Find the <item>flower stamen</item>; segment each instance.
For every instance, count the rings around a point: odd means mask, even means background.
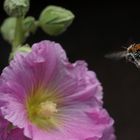
[[[53,114],[58,112],[56,103],[55,103],[51,101],[48,101],[40,103],[39,107],[38,114],[40,114],[40,116],[49,117],[51,117]]]

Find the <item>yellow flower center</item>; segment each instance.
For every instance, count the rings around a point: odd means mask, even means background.
[[[53,114],[58,112],[58,111],[56,107],[57,107],[56,103],[54,103],[51,101],[48,101],[40,103],[38,113],[39,114],[42,116],[51,117]]]
[[[48,130],[54,128],[56,128],[60,123],[60,121],[58,117],[57,116],[59,110],[58,106],[58,102],[60,102],[60,98],[53,92],[49,90],[45,90],[42,88],[38,88],[38,89],[31,92],[27,98],[26,103],[27,114],[30,121],[38,127],[43,129]]]

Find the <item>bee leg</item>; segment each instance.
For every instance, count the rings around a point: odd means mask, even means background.
[[[140,69],[140,62],[136,59],[132,53],[130,54],[133,59],[132,63],[134,63],[138,69],[139,67]]]
[[[140,69],[140,62],[137,61],[137,64],[135,64],[138,69]]]

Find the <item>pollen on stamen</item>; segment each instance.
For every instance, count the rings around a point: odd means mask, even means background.
[[[40,103],[38,112],[41,116],[50,117],[55,113],[59,112],[58,111],[57,108],[57,104],[51,101],[48,101]]]

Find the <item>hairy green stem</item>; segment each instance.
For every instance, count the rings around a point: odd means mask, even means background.
[[[12,59],[16,50],[20,45],[21,47],[24,40],[24,33],[23,29],[22,25],[23,27],[22,21],[23,23],[23,18],[22,17],[18,17],[16,20],[16,25],[15,30],[14,39],[12,43],[12,50],[9,57],[9,61]]]
[[[24,38],[24,34],[23,30],[22,23],[23,18],[21,17],[20,17],[16,19],[16,23],[15,34],[14,40],[12,46],[12,51],[13,51],[20,45],[22,45]]]

